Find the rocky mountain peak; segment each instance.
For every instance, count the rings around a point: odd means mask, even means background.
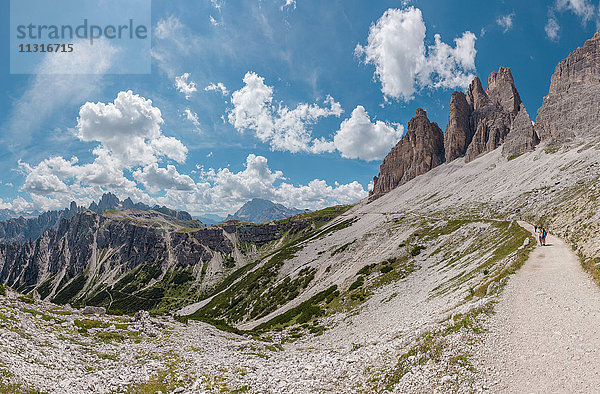
[[[492,71],[488,78],[488,86],[486,90],[487,95],[491,100],[496,102],[507,112],[514,116],[519,112],[521,101],[520,97],[515,86],[513,77],[510,68],[504,67],[500,67],[499,72]]]
[[[247,202],[232,215],[228,215],[227,220],[238,220],[256,223],[265,223],[274,220],[288,217],[305,212],[294,208],[289,208],[281,204],[277,204],[265,199],[257,198],[253,198],[252,200]]]
[[[555,143],[561,143],[577,137],[587,137],[598,134],[600,130],[600,112],[598,104],[600,100],[600,30],[593,37],[585,42],[583,46],[570,53],[565,59],[558,63],[552,76],[548,95],[544,98],[543,103],[537,114],[535,129],[541,140],[550,140]]]
[[[419,107],[419,108],[416,109],[416,113],[415,118],[420,117],[422,117],[427,118],[427,114],[425,110]]]
[[[467,89],[466,99],[470,106],[472,110],[477,110],[482,108],[489,104],[490,101],[487,95],[482,86],[480,79],[477,77],[475,77],[469,86],[468,91]]]
[[[453,92],[451,96],[447,128],[443,135],[436,123],[429,122],[426,111],[421,108],[416,109],[416,115],[409,121],[406,133],[386,157],[381,165],[379,177],[374,177],[374,186],[371,195],[380,195],[428,171],[444,162],[448,162],[464,156],[466,162],[472,161],[481,155],[497,148],[508,141],[502,153],[507,157],[518,155],[534,148],[539,141],[529,116],[519,96],[510,67],[500,67],[498,71],[494,71],[488,76],[488,89],[484,90],[480,79],[475,77],[466,92]]]
[[[415,116],[408,123],[407,130],[404,136],[384,159],[380,167],[380,173],[378,177],[374,177],[374,185],[371,195],[381,195],[406,182],[438,166],[444,162],[444,136],[437,123],[429,121],[425,110],[418,108]]]
[[[444,136],[445,158],[447,162],[463,156],[472,140],[473,134],[469,124],[469,118],[472,111],[470,106],[464,93],[455,91],[451,96],[448,124]]]

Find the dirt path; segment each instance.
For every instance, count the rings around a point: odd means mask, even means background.
[[[489,322],[488,330],[474,358],[483,380],[480,384],[493,392],[533,393],[600,392],[600,291],[582,269],[576,256],[565,242],[549,234],[547,238],[547,246],[536,248],[522,268],[509,281],[495,308],[496,313]],[[524,223],[519,224],[533,232],[532,227]]]

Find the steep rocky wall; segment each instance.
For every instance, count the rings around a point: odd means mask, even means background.
[[[558,64],[552,77],[548,95],[544,97],[543,103],[537,114],[535,129],[541,140],[559,144],[577,137],[587,137],[598,134],[600,130],[600,71],[600,30],[595,35]]]
[[[381,165],[379,176],[374,178],[373,195],[380,195],[440,165],[444,160],[444,139],[443,134],[437,123],[429,121],[424,109],[418,108],[415,116],[409,121],[406,133],[398,143],[386,157]]]

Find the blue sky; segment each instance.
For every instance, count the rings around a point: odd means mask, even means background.
[[[158,203],[197,213],[231,213],[248,200],[257,196],[295,207],[312,209],[363,199],[384,155],[397,141],[418,106],[445,130],[451,91],[464,89],[473,76],[479,76],[486,86],[487,75],[501,66],[510,66],[519,92],[532,119],[540,106],[556,63],[594,34],[599,20],[598,2],[586,0],[528,1],[393,1],[223,0],[152,1],[152,73],[145,75],[110,75],[112,60],[110,43],[99,43],[92,52],[79,52],[77,67],[91,67],[97,74],[71,75],[10,75],[9,55],[0,60],[0,166],[0,207],[22,212],[62,208],[72,200],[87,204],[107,191],[151,204]],[[9,1],[2,1],[2,52],[10,54]]]

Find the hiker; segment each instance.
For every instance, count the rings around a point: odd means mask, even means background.
[[[542,243],[543,245],[541,246],[545,246],[546,244],[546,237],[547,233],[545,229],[546,228],[542,228]]]
[[[538,237],[538,239],[540,246],[543,246],[543,231],[542,227],[537,227],[536,233]]]

